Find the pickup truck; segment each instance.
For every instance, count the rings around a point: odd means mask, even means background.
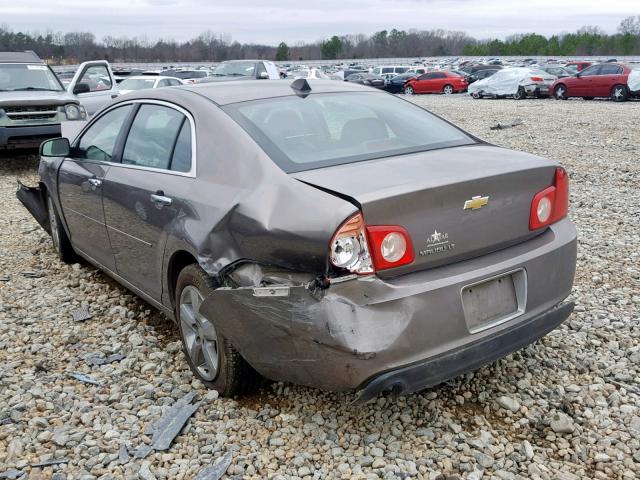
[[[112,71],[107,61],[92,61],[81,64],[66,89],[49,66],[45,63],[32,51],[26,52],[0,52],[0,151],[17,149],[38,147],[43,140],[61,136],[61,123],[84,121],[118,93]]]

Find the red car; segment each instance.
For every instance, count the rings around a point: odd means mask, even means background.
[[[462,92],[466,90],[468,86],[467,80],[463,77],[455,73],[441,71],[443,72],[431,72],[423,74],[416,78],[410,79],[404,84],[404,93],[410,95],[416,93],[440,93],[451,94],[457,92]]]
[[[567,77],[558,79],[552,84],[550,89],[554,98],[563,100],[572,97],[581,97],[587,100],[590,100],[596,97],[609,97],[614,101],[625,101],[629,97],[628,78],[631,69],[625,65],[614,63],[607,63],[593,65],[578,73],[573,77]]]

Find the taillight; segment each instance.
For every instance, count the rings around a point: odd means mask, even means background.
[[[562,168],[557,168],[555,172],[554,184],[538,193],[534,196],[531,206],[529,225],[529,230],[535,230],[549,225],[565,217],[568,212],[569,190],[569,181],[567,172]]]
[[[366,226],[362,214],[358,213],[345,221],[332,238],[330,248],[330,258],[333,265],[337,267],[346,269],[353,273],[360,274],[371,274],[375,271],[382,270],[412,263],[415,257],[412,243],[409,234],[402,226]]]
[[[330,250],[330,258],[333,265],[337,267],[347,269],[353,273],[362,274],[369,274],[374,272],[373,267],[367,244],[364,222],[362,215],[359,213],[346,220],[334,235],[331,241]]]
[[[545,80],[541,77],[531,77],[531,80],[534,82],[542,82]]]
[[[412,263],[414,260],[414,251],[410,236],[406,230],[400,226],[367,226],[366,230],[368,234],[375,270],[382,270]]]

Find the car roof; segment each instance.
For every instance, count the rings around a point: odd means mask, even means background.
[[[23,52],[0,52],[0,63],[38,63],[43,64],[44,62],[39,58],[35,52],[31,51],[25,51]]]
[[[291,87],[291,82],[284,80],[248,80],[244,81],[231,81],[204,83],[178,87],[179,88],[191,91],[208,99],[219,105],[279,97],[292,96],[297,94]],[[308,80],[312,93],[363,92],[377,92],[370,88],[351,83],[332,80]],[[162,92],[163,88],[157,91]]]
[[[130,80],[131,79],[135,79],[150,80],[155,81],[160,79],[169,78],[174,79],[175,77],[164,76],[158,75],[135,75],[133,76],[128,76],[124,77],[122,81]]]

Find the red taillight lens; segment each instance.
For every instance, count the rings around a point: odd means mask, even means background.
[[[362,214],[358,213],[345,221],[337,231],[331,241],[330,250],[331,263],[336,267],[346,269],[353,273],[360,274],[370,274],[378,270],[382,270],[412,263],[415,257],[410,236],[404,228],[399,226],[366,226]]]
[[[397,226],[366,226],[375,270],[382,270],[412,263],[415,257],[412,242],[409,234],[403,227]]]
[[[541,77],[531,77],[531,80],[535,82],[542,82],[545,80]]]
[[[567,172],[562,168],[557,168],[555,173],[554,184],[538,193],[534,197],[531,205],[529,225],[529,230],[535,230],[549,225],[565,217],[568,212],[569,190],[569,181]]]

